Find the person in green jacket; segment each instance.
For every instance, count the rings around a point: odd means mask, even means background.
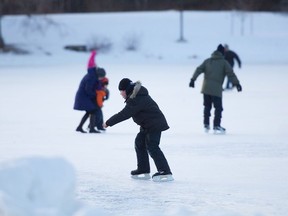
[[[213,105],[215,109],[213,125],[214,133],[225,133],[226,129],[221,126],[221,121],[223,108],[222,101],[223,83],[226,76],[232,83],[237,88],[238,92],[242,91],[242,88],[238,79],[229,63],[224,58],[224,47],[220,43],[216,50],[212,53],[211,57],[205,60],[201,65],[197,67],[188,86],[194,88],[195,86],[195,82],[198,76],[203,73],[204,74],[204,78],[201,93],[203,93],[204,99],[204,128],[207,133],[210,129],[210,113]]]

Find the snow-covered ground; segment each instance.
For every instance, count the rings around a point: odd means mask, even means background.
[[[288,136],[286,130],[288,126],[287,95],[286,91],[288,76],[288,15],[265,13],[205,12],[184,12],[184,37],[187,43],[177,43],[179,36],[179,13],[174,11],[166,12],[78,14],[48,16],[58,23],[57,27],[46,28],[45,34],[29,33],[23,29],[23,16],[9,16],[3,18],[3,33],[7,43],[16,44],[31,51],[31,55],[0,54],[0,60],[0,163],[0,216],[90,216],[94,215],[187,216],[286,216],[288,209]],[[104,134],[79,134],[74,131],[84,113],[73,110],[74,97],[80,81],[85,73],[89,53],[79,53],[63,50],[64,45],[85,44],[95,37],[108,39],[112,44],[112,51],[98,54],[96,58],[97,64],[105,68],[109,79],[110,99],[105,102],[103,110],[106,119],[125,106],[117,88],[119,80],[125,76],[133,80],[141,80],[166,116],[171,128],[162,134],[161,146],[171,166],[175,181],[167,183],[131,180],[129,172],[137,166],[133,144],[138,128],[131,119],[109,129]],[[188,87],[189,80],[197,65],[210,55],[219,43],[228,43],[239,55],[243,63],[243,68],[234,67],[243,87],[243,92],[239,93],[235,90],[224,93],[224,108],[222,125],[228,130],[224,136],[203,133],[202,124],[202,96],[200,92],[202,77],[198,77],[195,90]],[[127,37],[137,38],[139,46],[136,52],[124,50]],[[152,172],[156,171],[152,162]]]

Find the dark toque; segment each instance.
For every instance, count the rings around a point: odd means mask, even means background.
[[[126,91],[126,94],[127,96],[130,95],[133,90],[135,85],[131,80],[127,78],[123,78],[119,83],[118,89],[124,91]]]
[[[217,52],[218,50],[223,56],[224,54],[224,48],[222,44],[219,44],[217,48]]]

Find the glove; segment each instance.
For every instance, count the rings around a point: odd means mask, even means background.
[[[237,84],[236,87],[238,92],[241,92],[242,90],[242,86],[239,84]]]
[[[189,84],[189,88],[190,87],[194,88],[195,86],[194,80],[192,78]]]

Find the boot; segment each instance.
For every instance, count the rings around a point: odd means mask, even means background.
[[[174,179],[172,175],[171,171],[160,171],[156,172],[152,177],[152,180],[156,182],[160,182],[173,181]]]
[[[131,175],[139,175],[144,174],[148,174],[151,172],[149,170],[145,171],[146,170],[141,170],[135,169],[137,170],[132,170],[131,173]]]
[[[87,112],[86,112],[82,118],[79,125],[76,129],[77,132],[86,133],[87,133],[87,132],[83,130],[83,126],[87,119],[88,119],[89,115]]]
[[[76,129],[77,132],[86,133],[88,132],[84,131],[82,127],[78,126]]]
[[[101,133],[99,131],[95,130],[95,114],[91,114],[90,117],[90,124],[89,133]]]
[[[225,134],[226,133],[226,129],[220,126],[214,126],[213,131],[214,129],[214,134]]]
[[[89,133],[102,133],[100,131],[96,130],[93,128],[89,130]]]

